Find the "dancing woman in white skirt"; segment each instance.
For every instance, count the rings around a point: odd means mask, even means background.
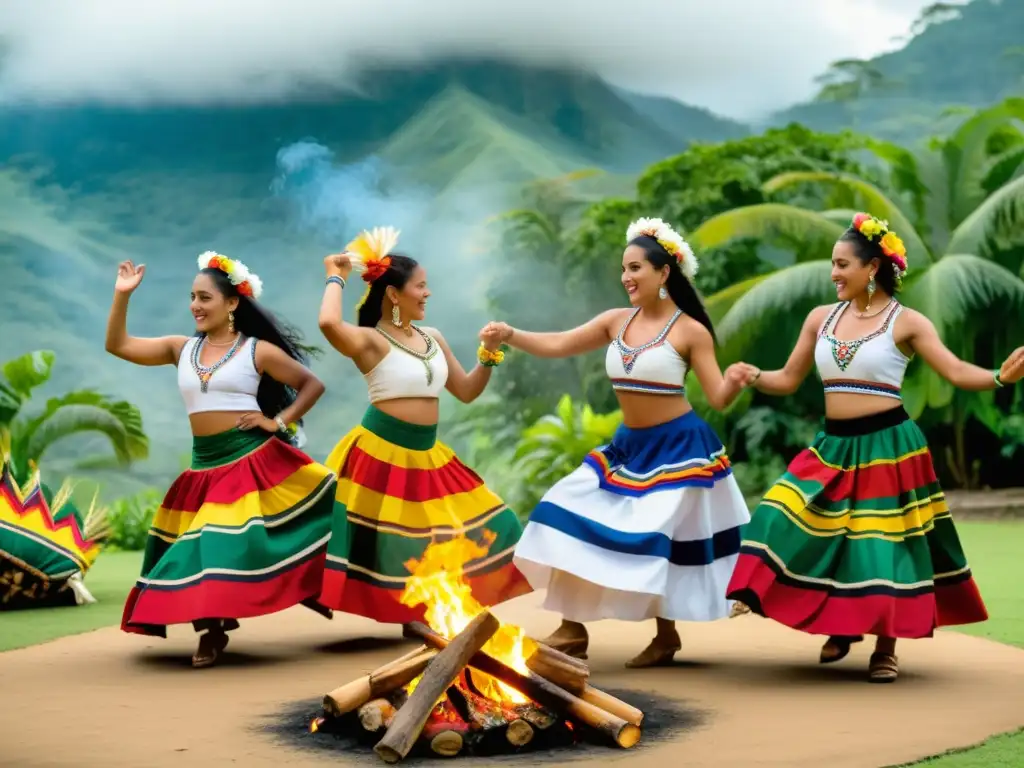
[[[609,344],[605,367],[622,410],[623,422],[610,444],[592,451],[580,467],[551,487],[533,511],[515,553],[515,563],[536,590],[547,589],[544,607],[563,614],[562,626],[544,642],[562,651],[585,659],[589,640],[584,622],[606,619],[637,621],[656,618],[658,632],[649,646],[627,664],[628,668],[668,664],[682,645],[674,621],[707,621],[728,617],[731,608],[724,595],[739,552],[742,526],[751,519],[721,440],[691,408],[685,396],[684,379],[692,367],[712,407],[721,411],[741,392],[741,381],[724,378],[715,356],[713,326],[691,281],[697,265],[690,247],[666,223],[656,219],[642,219],[629,226],[622,262],[622,282],[633,308],[608,310],[577,329],[555,333],[526,332],[498,322],[487,325],[481,335],[496,336],[511,346],[540,357],[559,358],[590,352]]]

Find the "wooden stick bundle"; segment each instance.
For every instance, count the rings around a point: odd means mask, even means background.
[[[483,652],[477,652],[466,658],[467,664],[513,687],[540,704],[566,713],[574,719],[608,735],[614,743],[624,748],[630,748],[639,741],[641,734],[639,726],[575,695],[561,687],[533,672],[527,675],[522,674]],[[422,638],[426,644],[443,652],[449,645],[449,641],[420,622],[415,622],[407,626],[410,632]],[[618,701],[607,694],[602,695],[609,700]],[[621,701],[623,707],[630,706]]]
[[[501,624],[491,613],[484,611],[471,622],[468,627],[449,643],[447,640],[423,672],[423,676],[405,704],[399,709],[385,735],[375,747],[375,751],[385,762],[394,763],[404,758],[409,752],[419,737],[437,701],[458,676],[467,663],[498,630]]]

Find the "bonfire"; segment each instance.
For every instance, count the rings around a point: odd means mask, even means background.
[[[412,623],[411,630],[424,641],[421,647],[326,694],[323,715],[312,722],[311,731],[329,727],[336,732],[345,722],[376,739],[375,753],[388,764],[403,760],[416,746],[438,755],[484,754],[574,743],[585,734],[601,735],[611,745],[629,749],[640,740],[643,712],[589,685],[589,669],[584,663],[529,638],[520,627],[502,623],[474,599],[462,575],[465,564],[487,555],[489,543],[461,537],[429,545],[421,559],[405,563],[411,575],[400,600],[410,607],[423,606],[425,623]]]

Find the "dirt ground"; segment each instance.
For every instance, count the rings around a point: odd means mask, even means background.
[[[863,643],[841,664],[821,667],[816,661],[820,641],[752,616],[702,625],[680,625],[684,646],[673,669],[632,671],[621,664],[646,644],[651,626],[605,622],[593,625],[590,665],[595,686],[658,693],[703,713],[701,724],[660,743],[628,752],[609,750],[606,760],[652,767],[683,755],[689,768],[751,766],[863,768],[890,766],[978,742],[992,735],[1024,726],[1018,693],[1024,689],[1024,651],[945,631],[934,639],[900,643],[901,679],[893,685],[870,685],[863,681],[870,647]],[[188,666],[195,636],[181,627],[167,641],[128,636],[114,627],[0,655],[0,766],[15,768],[156,768],[243,765],[249,767],[338,765],[338,756],[298,750],[259,729],[297,701],[317,702],[326,692],[408,649],[397,629],[340,614],[332,622],[301,608],[247,622],[235,633],[223,666],[195,671]],[[499,607],[494,613],[540,637],[557,624],[556,617],[539,609],[536,593]]]

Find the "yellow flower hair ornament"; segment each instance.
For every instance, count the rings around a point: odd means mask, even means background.
[[[896,280],[896,287],[900,288],[909,266],[906,249],[902,240],[889,227],[888,222],[879,219],[867,213],[862,212],[855,215],[851,227],[856,230],[871,242],[877,241],[883,254],[889,259],[892,265]]]
[[[695,276],[699,266],[692,249],[682,236],[660,218],[640,218],[629,225],[626,235],[627,244],[631,242],[638,237],[645,236],[655,239],[669,254],[675,258],[683,274],[691,281]]]
[[[368,283],[372,283],[384,274],[391,265],[391,260],[389,255],[397,245],[400,231],[392,227],[378,227],[371,230],[364,230],[344,248],[345,252],[362,266],[362,279]]]
[[[240,295],[246,296],[257,301],[263,292],[263,285],[259,276],[251,272],[243,262],[230,258],[212,251],[206,251],[199,256],[197,261],[199,269],[215,269],[224,273],[235,287]]]

